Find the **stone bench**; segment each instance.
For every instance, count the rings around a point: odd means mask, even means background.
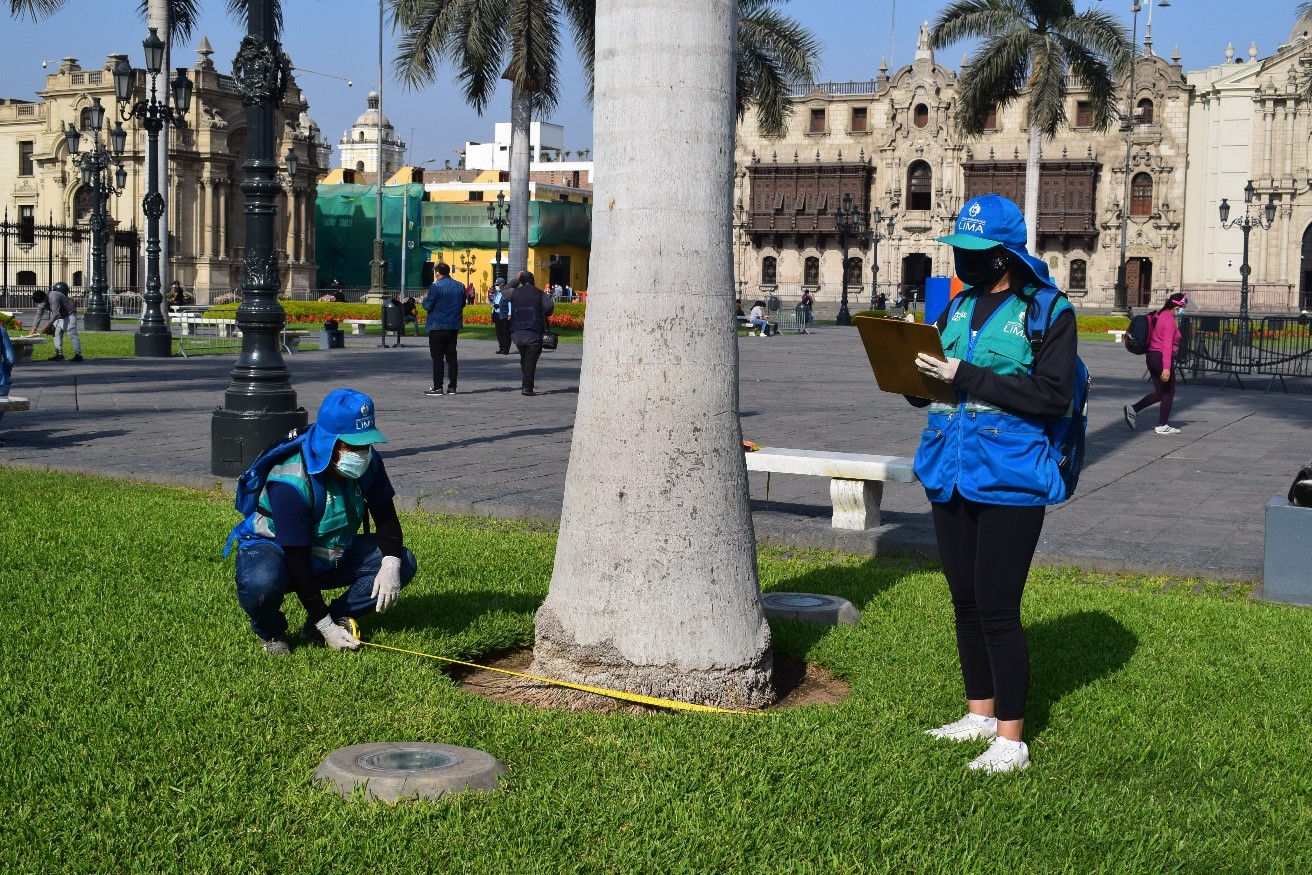
[[[283,331],[281,335],[283,342],[283,348],[290,353],[298,352],[300,343],[312,333],[304,330],[296,330],[294,331]]]
[[[14,348],[15,358],[16,362],[29,361],[32,359],[32,354],[35,347],[47,342],[47,337],[40,335],[35,336],[21,336],[15,337],[11,336],[11,344]]]
[[[1107,333],[1111,334],[1116,343],[1122,343],[1126,330],[1116,330],[1108,329]]]
[[[382,319],[341,319],[336,321],[341,325],[347,325],[351,326],[351,333],[355,335],[362,335],[366,326],[382,326]]]
[[[12,395],[0,397],[0,413],[7,412],[13,412],[28,411],[30,407],[28,399]]]
[[[830,494],[833,507],[832,527],[836,528],[862,530],[879,527],[883,484],[887,482],[911,483],[917,480],[911,458],[889,456],[764,447],[744,454],[748,471],[830,477]]]

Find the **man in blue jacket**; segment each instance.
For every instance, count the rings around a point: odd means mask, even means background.
[[[463,309],[466,303],[465,287],[450,277],[450,266],[440,261],[435,268],[437,279],[430,287],[422,303],[427,313],[426,324],[432,361],[433,382],[425,394],[432,396],[456,393],[458,374],[457,341],[458,331],[463,327]],[[450,380],[444,393],[444,364],[449,367]]]

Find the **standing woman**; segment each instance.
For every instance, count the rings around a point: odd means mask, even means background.
[[[968,200],[959,214],[954,233],[938,239],[954,247],[956,274],[967,287],[938,321],[946,362],[921,353],[915,361],[921,373],[952,385],[957,403],[932,402],[914,466],[929,498],[941,561],[954,608],[956,639],[968,710],[962,718],[927,731],[932,737],[957,741],[988,740],[989,747],[968,766],[990,774],[1025,769],[1030,756],[1022,735],[1030,673],[1029,652],[1020,614],[1021,599],[1047,506],[1063,500],[1063,480],[1045,430],[1050,419],[1065,414],[1073,400],[1077,333],[1073,306],[1061,296],[1052,307],[1050,321],[1037,347],[1027,335],[1027,305],[1041,287],[1056,288],[1026,250],[1026,225],[1016,204],[995,194]]]
[[[1176,313],[1188,304],[1188,296],[1181,291],[1171,295],[1159,312],[1152,317],[1146,354],[1146,361],[1154,389],[1133,405],[1126,405],[1124,412],[1125,421],[1131,430],[1136,428],[1137,414],[1148,407],[1159,403],[1159,423],[1155,430],[1156,434],[1167,435],[1179,434],[1181,430],[1168,424],[1175,396],[1175,375],[1173,364],[1182,337],[1176,321]]]

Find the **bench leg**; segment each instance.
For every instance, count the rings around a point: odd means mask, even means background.
[[[880,526],[880,505],[882,498],[883,483],[878,481],[851,480],[834,478],[830,482],[831,499],[833,507],[832,527],[853,530],[865,530]]]

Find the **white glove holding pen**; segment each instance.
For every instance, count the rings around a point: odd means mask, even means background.
[[[944,361],[935,358],[925,353],[918,353],[916,359],[916,367],[921,374],[951,385],[961,360],[954,358],[948,358]]]
[[[384,612],[396,603],[401,588],[400,571],[400,557],[384,556],[381,561],[380,569],[375,577],[371,594],[376,600],[376,610],[380,613]]]

